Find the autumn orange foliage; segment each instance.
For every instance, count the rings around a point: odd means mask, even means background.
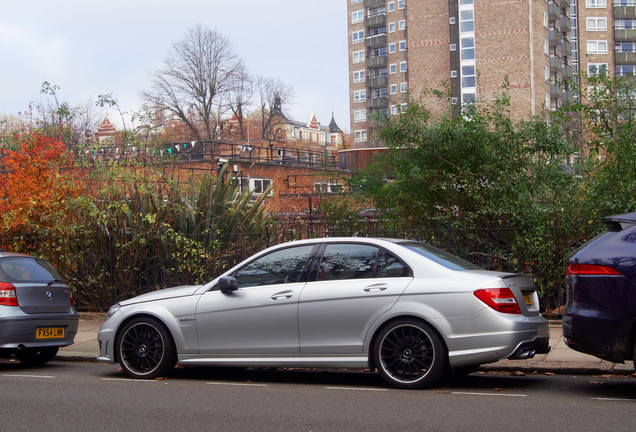
[[[18,136],[19,149],[15,150],[2,150],[0,164],[1,173],[0,178],[0,229],[6,233],[13,233],[36,230],[48,230],[56,228],[63,228],[68,219],[70,207],[73,199],[84,194],[84,184],[79,177],[72,158],[60,139],[53,138],[33,132]]]

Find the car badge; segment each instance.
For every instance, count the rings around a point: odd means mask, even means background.
[[[47,291],[46,293],[46,297],[50,300],[52,299],[52,293],[51,291]]]

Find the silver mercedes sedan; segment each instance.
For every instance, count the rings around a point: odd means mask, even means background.
[[[377,370],[387,383],[397,388],[422,388],[432,386],[449,371],[469,372],[481,364],[506,358],[521,359],[550,351],[548,324],[540,313],[537,293],[530,276],[483,270],[455,256],[417,241],[373,238],[323,238],[297,241],[278,245],[261,251],[207,284],[166,289],[119,302],[111,308],[99,333],[100,361],[120,364],[124,372],[134,378],[153,378],[168,374],[178,361],[182,365],[261,367],[348,368]]]

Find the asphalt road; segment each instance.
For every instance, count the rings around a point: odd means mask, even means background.
[[[113,365],[76,362],[53,362],[42,367],[24,368],[15,363],[0,363],[0,432],[21,431],[352,431],[524,431],[532,430],[605,431],[636,431],[636,378],[627,376],[508,375],[474,374],[429,390],[407,391],[387,388],[376,374],[359,372],[321,371],[266,371],[208,368],[179,369],[168,379],[145,381],[128,379]]]

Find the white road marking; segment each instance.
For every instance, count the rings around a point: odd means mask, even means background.
[[[153,382],[157,382],[160,380],[148,380],[144,379],[118,378],[101,378],[102,381],[116,381],[135,382],[143,382],[148,383]]]
[[[265,384],[245,383],[236,383],[216,382],[207,382],[206,384],[210,385],[214,385],[235,386],[242,386],[261,387],[265,387],[269,386]]]
[[[3,374],[0,376],[5,377],[11,377],[30,378],[38,378],[53,379],[57,378],[55,376],[41,375],[35,375],[15,374]]]
[[[636,399],[620,398],[590,398],[591,400],[608,401],[621,401],[636,402]]]
[[[515,397],[527,397],[527,395],[523,394],[516,394],[496,393],[492,393],[472,392],[451,392],[451,394],[464,395],[486,396],[494,396]]]

